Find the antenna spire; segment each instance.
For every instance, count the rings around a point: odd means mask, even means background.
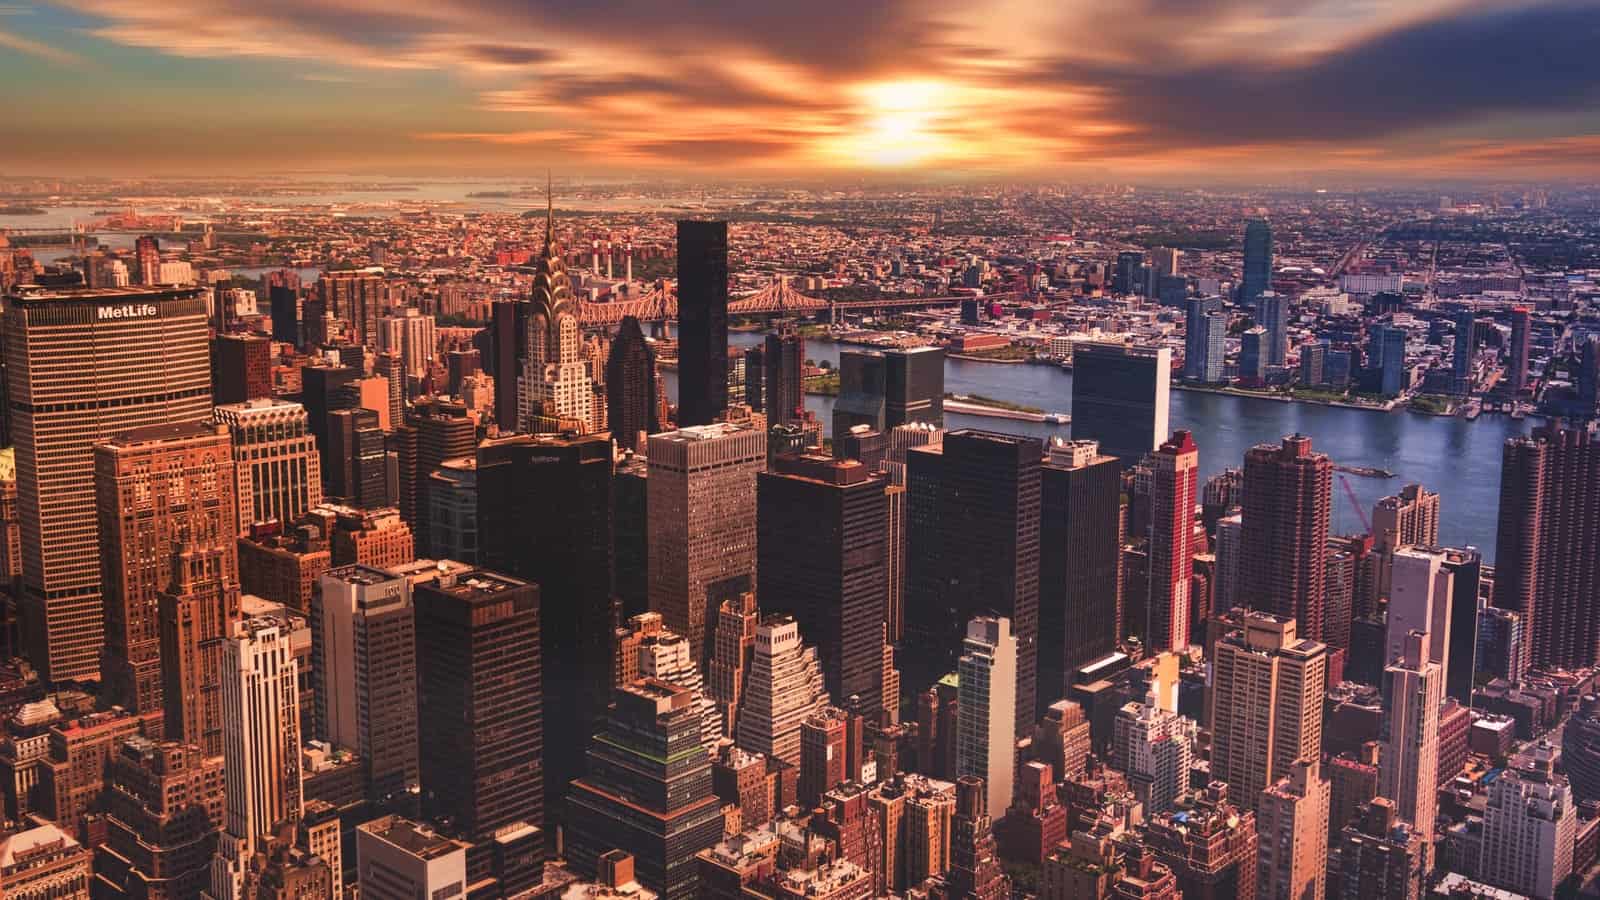
[[[547,167],[547,217],[546,244],[547,248],[553,243],[553,178],[549,169]]]

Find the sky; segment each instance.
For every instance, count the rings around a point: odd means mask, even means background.
[[[553,169],[560,173],[750,177],[908,174],[945,177],[1246,178],[1332,174],[1398,178],[1581,179],[1600,176],[1600,0],[684,0],[0,0],[0,81],[7,99],[0,174],[487,173]]]

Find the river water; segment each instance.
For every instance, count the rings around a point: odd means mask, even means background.
[[[1228,467],[1239,466],[1248,447],[1299,431],[1312,437],[1315,449],[1328,453],[1336,463],[1385,468],[1397,473],[1393,479],[1344,476],[1368,516],[1376,500],[1410,482],[1419,482],[1441,495],[1440,541],[1451,546],[1474,546],[1493,559],[1502,445],[1506,438],[1531,430],[1533,421],[1486,415],[1474,421],[1401,412],[1385,413],[1176,390],[1171,395],[1171,427],[1190,429],[1199,448],[1202,481]],[[946,391],[963,394],[977,394],[1057,412],[1071,412],[1071,373],[1053,366],[998,364],[949,359],[946,364]],[[1070,436],[1070,427],[950,413],[945,416],[948,429],[967,427],[1038,436]],[[1335,476],[1332,527],[1339,534],[1365,530]],[[805,346],[808,359],[836,364],[841,345],[810,339]],[[834,397],[807,396],[807,406],[822,421],[825,432],[830,428]],[[730,345],[747,347],[761,340],[759,333],[735,332],[729,335]],[[668,396],[677,402],[677,372],[665,372]]]

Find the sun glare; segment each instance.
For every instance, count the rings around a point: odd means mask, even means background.
[[[847,139],[843,153],[856,163],[877,167],[900,167],[913,165],[942,154],[947,149],[946,142],[933,128],[942,113],[949,91],[938,82],[922,80],[873,83],[859,89],[863,130]]]

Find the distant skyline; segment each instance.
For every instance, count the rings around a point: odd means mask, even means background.
[[[311,170],[353,173],[561,171],[760,177],[904,176],[1224,179],[1351,175],[1380,179],[1568,179],[1600,175],[1600,8],[1593,0],[1142,0],[1048,3],[1013,0],[818,0],[804,4],[701,0],[557,2],[553,0],[287,0],[161,0],[157,3],[0,1],[0,78],[11,100],[0,174],[202,175]]]

